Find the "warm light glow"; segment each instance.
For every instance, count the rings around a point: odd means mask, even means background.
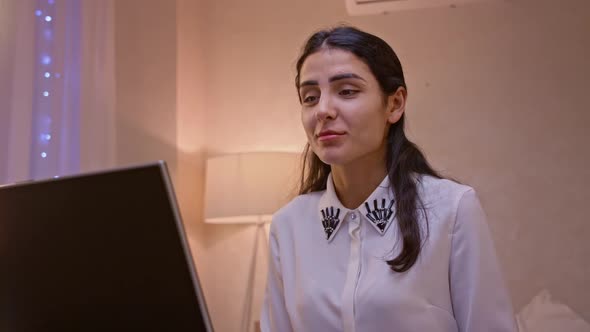
[[[286,152],[253,152],[224,155],[207,159],[205,201],[205,223],[233,223],[265,223],[271,221],[271,216],[292,197],[298,173],[299,163],[299,154]]]

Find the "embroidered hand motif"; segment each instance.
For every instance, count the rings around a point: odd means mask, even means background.
[[[328,241],[333,233],[340,222],[339,217],[340,211],[339,207],[337,210],[335,215],[334,212],[334,207],[327,207],[321,211],[323,219],[322,220],[322,224],[324,228]]]
[[[365,202],[365,207],[367,211],[366,217],[377,226],[382,234],[386,228],[390,221],[390,217],[392,216],[393,212],[392,207],[394,203],[394,200],[390,200],[389,206],[386,208],[386,199],[382,199],[381,203],[381,208],[378,207],[378,200],[373,201],[374,205],[374,209],[372,212],[368,202]]]

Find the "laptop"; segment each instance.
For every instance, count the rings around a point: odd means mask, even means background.
[[[0,186],[0,331],[14,332],[113,331],[143,331],[208,332],[213,331],[192,258],[165,162],[156,162],[139,166],[18,184]]]

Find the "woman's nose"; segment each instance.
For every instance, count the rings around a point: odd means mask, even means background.
[[[334,104],[332,100],[329,96],[322,96],[319,101],[317,105],[316,112],[316,117],[318,121],[324,121],[328,119],[334,119],[337,115],[337,111]]]

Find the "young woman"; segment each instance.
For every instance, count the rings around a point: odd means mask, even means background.
[[[309,142],[306,148],[300,195],[275,214],[271,227],[270,242],[270,263],[261,323],[263,332],[395,331],[400,332],[501,332],[516,331],[510,299],[506,290],[484,214],[473,188],[443,178],[434,171],[418,148],[405,137],[404,126],[407,90],[400,61],[390,46],[380,38],[351,27],[339,27],[315,33],[309,38],[297,63],[296,85],[301,105],[301,120]]]

